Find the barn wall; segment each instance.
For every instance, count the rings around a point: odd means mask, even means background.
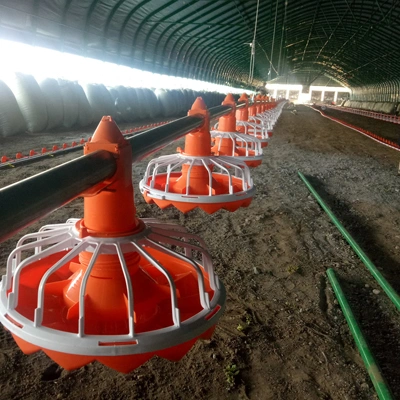
[[[400,79],[393,80],[377,84],[357,87],[352,87],[352,92],[351,99],[354,100],[366,101],[393,102],[400,102]]]

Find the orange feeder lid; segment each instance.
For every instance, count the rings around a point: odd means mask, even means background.
[[[200,208],[210,214],[222,209],[234,211],[241,207],[245,207],[249,205],[254,194],[254,186],[247,165],[242,162],[225,157],[218,157],[212,156],[210,148],[209,114],[203,99],[198,97],[187,115],[201,115],[205,117],[205,123],[199,128],[186,135],[184,150],[178,149],[181,153],[159,157],[151,161],[148,166],[144,177],[140,184],[140,189],[147,203],[155,203],[162,209],[173,206],[185,213],[196,208]]]
[[[111,117],[104,116],[90,143],[86,144],[85,153],[104,149],[114,153],[117,160],[117,171],[113,178],[98,187],[99,192],[93,191],[85,195],[84,219],[72,219],[63,224],[45,226],[37,233],[25,235],[10,256],[0,289],[0,321],[9,330],[22,351],[28,354],[41,350],[65,369],[72,370],[94,361],[98,361],[120,372],[128,373],[156,355],[174,361],[181,359],[199,338],[209,339],[224,308],[225,300],[225,289],[214,272],[209,254],[203,247],[201,238],[188,233],[185,228],[152,220],[138,220],[135,215],[131,174],[131,149]],[[171,250],[172,246],[179,250]]]

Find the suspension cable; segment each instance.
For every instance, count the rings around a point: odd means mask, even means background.
[[[278,12],[278,8],[279,0],[276,0],[275,17],[273,33],[273,37],[272,41],[271,52],[270,64],[269,73],[269,79],[273,78],[272,77],[272,62],[274,50],[275,36],[276,32],[277,16]]]
[[[256,16],[254,29],[253,40],[251,44],[251,55],[250,59],[249,78],[250,85],[253,81],[255,62],[255,50],[256,38],[256,34],[258,22],[259,4],[260,0],[257,0],[257,3]]]

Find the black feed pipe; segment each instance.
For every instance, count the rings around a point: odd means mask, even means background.
[[[62,148],[58,150],[54,151],[50,151],[44,154],[38,154],[33,156],[25,157],[20,159],[12,160],[12,162],[7,162],[0,163],[0,170],[13,168],[14,167],[26,165],[63,155],[74,152],[81,151],[84,146],[80,144],[72,147]],[[209,110],[214,110],[212,119],[216,119],[221,115],[217,112],[219,108],[224,106],[218,106]],[[126,138],[130,138],[134,135],[147,131],[147,129],[143,129],[132,133],[125,134]],[[239,102],[237,108],[241,108],[245,105]]]
[[[9,238],[19,231],[78,197],[85,191],[113,176],[116,170],[116,164],[113,154],[103,150],[80,157],[18,182],[0,189],[0,242]],[[133,162],[139,161],[155,151],[176,140],[202,125],[204,120],[202,116],[187,116],[136,135],[127,140],[132,146]],[[231,106],[217,106],[209,110],[211,119],[219,117],[233,110]],[[245,103],[240,103],[237,108],[243,107]]]
[[[199,116],[193,116],[189,117],[184,117],[163,125],[135,135],[126,140],[131,143],[133,159],[134,162],[141,160],[153,152],[158,150],[185,135],[192,130],[201,126],[203,122],[203,117]],[[210,120],[215,119],[231,111],[233,109],[229,106],[220,105],[209,109],[210,116]],[[245,106],[245,103],[239,102],[236,108],[241,108]],[[150,137],[154,137],[151,141]]]
[[[76,146],[64,148],[61,148],[55,151],[49,151],[43,154],[38,154],[31,156],[13,160],[10,162],[6,161],[0,164],[0,170],[8,169],[20,166],[22,166],[49,159],[75,152],[82,151],[85,144],[77,144]],[[124,134],[124,138],[130,138],[133,134],[137,134],[142,132],[147,129],[142,129],[132,133]]]

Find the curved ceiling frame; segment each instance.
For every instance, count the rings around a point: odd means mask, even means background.
[[[247,43],[242,43],[238,45],[235,43],[233,43],[228,46],[224,46],[216,48],[217,55],[222,59],[226,59],[223,57],[227,54],[235,57],[240,53],[240,60],[243,59],[243,61],[241,64],[246,71],[248,72],[250,56],[250,48],[248,54],[244,53],[242,49],[240,48],[241,44],[245,44]],[[206,62],[204,57],[206,54],[204,50],[202,50],[197,54],[199,55],[202,54],[199,60],[200,66],[198,67],[202,70],[208,66],[212,56],[213,55],[209,55],[209,60]],[[258,79],[262,79],[257,70],[255,72],[255,77]],[[215,47],[216,46],[223,43],[221,40],[213,43]],[[195,60],[194,59],[194,64],[197,64],[198,55]],[[266,30],[270,28],[264,28]],[[264,31],[260,30],[260,33]],[[256,59],[260,59],[257,57],[256,55]],[[204,62],[205,64],[203,68]]]
[[[186,52],[187,54],[191,50],[194,45],[195,47],[191,52],[191,56],[196,52],[197,48],[204,47],[199,52],[205,51],[206,47],[204,45],[208,42],[215,39],[215,38],[209,36],[214,33],[216,28],[213,30],[209,30],[203,37],[203,39],[198,42],[194,41]],[[234,30],[238,28],[236,27],[241,25],[236,22],[241,20],[240,15],[233,15],[227,18],[229,19],[224,18],[224,12],[214,16],[214,18],[223,17],[225,21],[229,21],[233,19],[235,23],[231,24],[234,25],[229,29]],[[240,32],[235,32],[235,36],[239,36],[243,30],[249,30],[247,25],[240,28]],[[180,54],[179,51],[176,56],[175,64],[178,62]],[[175,45],[185,36],[184,35],[176,40]],[[264,11],[268,7],[266,6],[262,7],[264,8],[260,8],[260,12]],[[182,45],[180,51],[181,51],[188,42],[189,44],[189,40]],[[197,56],[193,64],[196,65],[196,63],[198,56]],[[217,41],[218,44],[221,40],[225,41],[226,38]],[[188,63],[190,65],[190,57]],[[229,36],[228,32],[225,33]],[[255,11],[256,7],[255,5],[254,9]],[[251,36],[251,31],[249,33]]]
[[[199,43],[198,46],[203,45],[209,41],[210,40],[212,40],[212,38],[205,38],[205,40],[204,41]],[[196,62],[198,57],[197,56],[194,63],[195,65],[198,63]],[[203,70],[202,65],[198,68],[201,70]],[[202,58],[200,58],[200,61],[202,61]],[[192,54],[195,52],[190,53]],[[204,48],[203,51],[205,51]],[[184,75],[186,75],[185,73]],[[190,66],[190,63],[189,64]]]
[[[249,66],[248,65],[248,61],[250,58],[250,49],[248,54],[244,53],[242,49],[235,43],[225,46],[216,49],[216,54],[210,55],[206,58],[203,58],[207,55],[204,51],[199,61],[200,65],[197,67],[202,71],[207,70],[209,73],[208,77],[203,75],[203,78],[207,80],[215,69],[216,65],[220,66],[223,61],[231,61],[231,59],[235,59],[236,64],[240,61],[240,64],[243,69],[243,73],[247,75]],[[256,71],[255,80],[264,81],[263,77]],[[210,62],[215,60],[215,58],[219,58],[220,63],[218,65],[218,60],[214,63],[212,68],[210,68]],[[197,64],[197,57],[194,63]],[[228,58],[224,56],[229,55]],[[270,28],[264,28],[266,30]]]
[[[372,56],[377,56],[375,58],[366,64],[359,66],[355,67],[355,64],[351,61],[354,61],[343,56],[341,59],[341,63],[339,67],[343,72],[341,76],[343,78],[348,74],[352,73],[353,71],[358,70],[371,64],[378,59],[385,57],[385,58],[391,56],[388,54],[383,56],[379,53],[373,50],[369,49],[369,54]],[[387,79],[386,75],[390,74],[390,69],[389,71],[386,64],[381,64],[379,71],[374,70],[370,72],[364,73],[364,80],[370,82],[369,77],[373,76],[373,80],[385,80]],[[330,63],[330,57],[327,61],[323,61],[325,67],[331,69],[335,69],[336,64]],[[314,60],[309,60],[306,58],[301,62],[311,62]],[[307,56],[312,56],[311,50]],[[293,65],[297,65],[295,61],[292,61]],[[348,61],[348,64],[345,64],[345,61]]]
[[[353,32],[353,36],[359,33],[360,30],[365,27],[366,24],[370,23],[372,16],[371,16],[365,21],[357,20],[358,26],[357,24],[354,34]],[[373,28],[373,29],[368,29],[364,32],[362,37],[357,39],[357,41],[362,41],[367,34],[371,35],[371,31],[380,25],[383,20],[382,20],[378,22],[380,23],[374,23]],[[389,33],[389,31],[386,35],[384,31],[382,39],[385,40],[389,40],[393,38],[393,33]],[[296,29],[296,34],[301,33],[301,27],[300,27],[299,27],[293,29]],[[354,25],[350,25],[350,29],[353,29]],[[346,30],[345,34],[348,35],[348,33]],[[306,27],[302,28],[306,30]]]
[[[86,16],[84,27],[83,41],[85,48],[86,52],[87,51],[88,45],[88,36],[90,33],[89,29],[90,27],[90,21],[93,13],[96,7],[100,0],[93,0],[91,4],[87,11]]]
[[[178,2],[180,0],[171,0],[147,14],[145,18],[141,21],[137,29],[136,30],[132,40],[131,51],[131,56],[132,60],[134,57],[134,53],[136,49],[138,36],[141,31],[143,26],[145,26],[149,19],[150,19],[154,16],[161,11]],[[144,51],[143,47],[142,49],[142,53]]]
[[[76,0],[65,0],[49,5],[48,0],[31,0],[29,10],[23,12],[31,18],[31,23],[16,29],[26,33],[26,38],[51,37],[48,45],[68,49],[79,54],[116,61],[131,66],[143,66],[179,76],[216,81],[232,81],[246,83],[250,52],[244,52],[242,46],[246,36],[252,34],[256,6],[256,2],[207,1],[204,5],[195,0],[156,2],[152,0],[86,0],[83,4]],[[400,0],[297,0],[296,4],[272,0],[265,0],[260,5],[259,28],[257,32],[256,79],[264,79],[271,65],[278,65],[278,72],[318,70],[320,75],[330,75],[347,86],[362,85],[375,85],[376,90],[381,91],[380,82],[388,81],[393,82],[400,74],[400,51],[397,39],[400,16]],[[40,27],[41,20],[48,20],[60,27],[56,34]],[[69,32],[69,23],[74,31],[72,40],[66,37]],[[75,16],[79,13],[78,25],[68,16]],[[8,8],[13,8],[8,0],[1,0]],[[273,30],[274,15],[276,26]]]
[[[335,70],[326,69],[326,67],[323,63],[311,61],[307,63],[306,62],[302,64],[302,68],[300,69],[293,69],[293,72],[302,72],[306,71],[319,72],[321,76],[322,75],[330,76],[331,77],[337,81],[343,84],[344,86],[349,87],[349,82],[346,80],[342,78],[344,77]],[[358,79],[357,77],[355,81],[358,85],[359,83]]]
[[[114,6],[110,12],[106,20],[104,31],[105,33],[103,43],[103,49],[106,45],[106,42],[108,35],[110,25],[114,16],[118,11],[123,4],[124,4],[126,0],[119,0]]]
[[[214,63],[211,68],[210,64],[211,58],[208,59],[208,62],[203,69],[210,72],[215,70],[217,74],[219,69],[223,68],[224,65],[221,60],[224,60],[225,65],[229,65],[229,62],[234,64],[238,64],[241,66],[242,74],[247,77],[244,81],[249,85],[257,85],[261,84],[266,81],[259,73],[255,74],[253,78],[253,82],[250,84],[248,81],[249,68],[248,63],[244,64],[244,61],[247,61],[249,56],[238,50],[225,49],[223,55],[224,57],[226,52],[228,54],[226,57],[214,58]],[[205,79],[209,79],[207,75],[202,77]]]
[[[175,35],[179,31],[184,28],[182,26],[175,29],[167,38],[162,49],[161,54],[161,65],[162,69],[165,57],[165,53],[167,48],[170,41]],[[210,6],[206,6],[202,9],[203,13],[201,13],[188,21],[187,20],[187,24],[191,24],[194,21],[202,18],[209,13],[219,9],[219,5],[213,7],[212,9],[208,10],[206,9],[212,5],[210,2]],[[172,26],[172,25],[165,30],[160,36],[157,42],[155,50],[154,59],[153,63],[156,65],[159,46],[162,38]],[[198,26],[191,29],[202,29]],[[177,21],[181,22],[186,16]],[[186,34],[190,32],[191,31],[186,31]]]
[[[213,5],[212,3],[209,4],[202,8],[203,13],[201,16],[197,15],[193,18],[188,21],[183,21],[188,18],[188,15],[186,14],[176,21],[170,23],[158,37],[153,54],[153,62],[154,68],[157,61],[157,57],[159,53],[158,48],[159,50],[160,43],[170,29],[173,29],[174,25],[177,24],[183,25],[174,30],[167,38],[162,52],[161,59],[161,66],[163,63],[163,57],[166,46],[169,42],[175,35],[175,33],[182,29],[186,26],[192,24],[197,18],[197,20],[208,13],[213,11],[219,9],[219,5],[215,6],[211,9],[207,11],[204,10]],[[185,6],[181,7],[180,12],[187,9],[198,2],[195,0],[185,4]],[[150,38],[154,30],[154,26],[148,34],[146,39],[146,43]],[[161,20],[162,22],[166,19],[171,17],[175,13],[170,13]],[[198,29],[201,27],[197,27]]]
[[[120,32],[118,41],[119,43],[119,47],[117,53],[119,57],[120,59],[121,57],[121,50],[123,42],[123,38],[125,30],[132,17],[135,13],[137,11],[144,6],[152,1],[153,0],[142,0],[134,7],[132,9],[127,15],[122,25]]]
[[[142,62],[146,61],[145,60],[145,57],[147,53],[146,50],[148,43],[151,37],[157,26],[158,25],[165,23],[168,19],[176,14],[181,12],[191,7],[197,3],[197,0],[193,0],[186,3],[181,7],[179,9],[164,16],[156,23],[158,24],[154,24],[148,33],[147,33],[145,41],[143,46],[144,50],[142,54]],[[165,31],[169,30],[168,29],[167,27],[159,36],[158,40],[156,42],[156,49],[160,39],[165,35]],[[157,49],[148,55],[153,56],[153,63],[157,53]],[[186,13],[185,16],[181,18],[183,19],[187,17]],[[174,24],[172,23],[171,22],[170,27]]]
[[[190,54],[188,58],[188,62],[184,64],[188,67],[183,70],[183,73],[185,73],[187,68],[190,68],[191,65],[195,67],[199,63],[201,68],[205,61],[206,56],[212,57],[212,54],[207,54],[207,46],[209,41],[214,41],[210,44],[212,44],[216,52],[220,52],[222,47],[217,47],[221,43],[225,43],[227,38],[221,39],[217,39],[204,36],[204,38],[197,42],[193,42],[187,50],[186,55],[190,50]],[[235,43],[228,46],[230,48],[234,46],[240,46],[244,43],[239,43],[235,42]],[[239,36],[244,28],[240,28],[241,31],[235,33]],[[191,61],[192,57],[195,57],[192,64]],[[188,73],[192,73],[192,70],[189,70]],[[250,53],[248,58],[250,61]],[[237,29],[234,27],[230,29]],[[179,54],[176,56],[179,57]]]
[[[219,58],[221,62],[227,61],[222,56],[227,52],[232,52],[232,49],[237,49],[243,54],[243,58],[245,58],[246,64],[242,63],[241,64],[242,69],[247,71],[248,65],[250,58],[250,51],[247,55],[241,50],[243,49],[238,49],[243,43],[236,44],[238,43],[236,42],[227,46],[223,46],[217,47],[217,44],[225,42],[225,39],[221,39],[216,42],[212,42],[214,49],[212,53],[206,51],[207,47],[206,46],[208,39],[205,39],[202,43],[197,46],[196,49],[201,45],[204,47],[196,53],[196,55],[194,49],[190,53],[188,61],[183,64],[183,71],[182,75],[189,75],[193,74],[195,69],[202,71],[204,71],[210,63],[210,62],[216,58]],[[208,76],[212,76],[213,72],[214,71],[208,70]],[[191,62],[191,57],[195,54],[195,57],[194,62]]]
[[[174,53],[176,47],[181,39],[186,37],[189,34],[199,29],[201,29],[201,26],[199,27],[200,26],[189,29],[189,30],[184,32],[174,43],[169,53],[168,60],[168,64],[167,68],[170,69],[171,67],[172,58],[171,57]],[[221,12],[213,16],[214,21],[212,22],[214,23],[218,23],[218,18],[222,17],[225,15],[226,11],[224,8]],[[218,34],[219,30],[218,26],[215,26],[215,27],[207,31],[207,35],[210,35],[214,33],[214,32]],[[191,36],[188,40],[189,41],[194,40],[194,44],[199,38],[195,36]],[[225,17],[224,21],[229,22],[236,16],[232,16],[227,19]],[[163,51],[163,55],[165,55],[165,51],[167,47],[168,43],[166,41]]]
[[[363,26],[371,20],[371,18],[370,14],[363,14],[362,17],[364,17],[368,20],[362,23]],[[362,40],[368,32],[370,30],[366,30],[361,39],[358,40]],[[388,33],[385,35],[387,39],[391,38],[391,34],[389,33]],[[392,4],[392,7],[388,10],[388,14],[392,10],[395,4]],[[374,28],[376,28],[376,27],[381,24],[374,24]],[[387,17],[385,16],[384,16],[383,20]],[[361,22],[360,20],[356,22]],[[357,29],[358,31],[361,29]],[[347,29],[349,29],[348,26]],[[325,15],[326,17],[326,12]],[[369,16],[369,18],[367,17]]]

